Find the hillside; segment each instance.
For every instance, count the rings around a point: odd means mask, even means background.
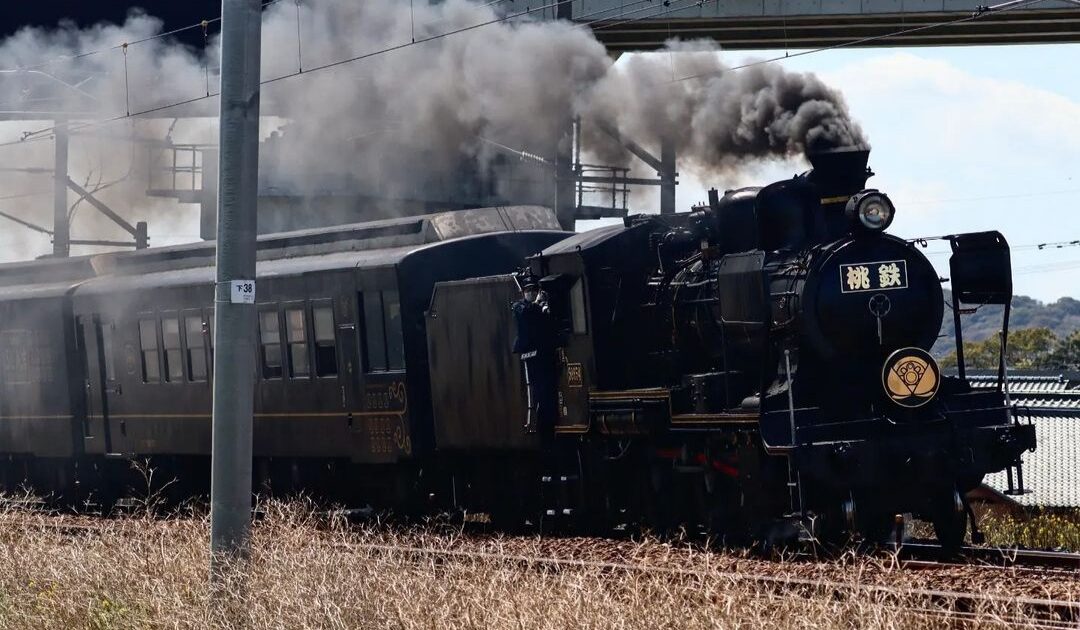
[[[1046,327],[1053,331],[1061,339],[1080,328],[1080,300],[1066,297],[1051,303],[1045,304],[1030,297],[1017,295],[1013,299],[1013,305],[1010,316],[1010,330],[1017,330],[1023,328]],[[963,316],[962,321],[965,341],[979,341],[996,334],[1002,323],[1002,306],[987,306],[980,308],[975,314]],[[933,354],[939,358],[954,351],[955,342],[951,310],[946,306],[941,332],[942,336],[933,348]],[[945,290],[945,301],[951,303],[951,292]]]

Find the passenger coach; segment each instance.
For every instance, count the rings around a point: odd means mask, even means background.
[[[434,448],[424,320],[435,282],[513,271],[526,257],[565,237],[550,211],[532,206],[467,211],[274,236],[260,240],[257,277],[258,351],[255,397],[255,474],[258,484],[276,489],[323,489],[343,498],[364,489],[351,486],[362,476],[340,474],[353,465],[409,462]],[[0,446],[10,478],[32,477],[35,486],[64,493],[76,490],[76,480],[102,494],[123,492],[117,484],[99,483],[102,473],[114,479],[134,462],[152,456],[159,479],[177,479],[170,489],[181,496],[208,489],[214,333],[212,246],[200,245],[96,257],[92,268],[72,262],[62,281],[0,287],[0,352],[5,359],[0,402]],[[394,492],[418,472],[407,465],[369,469],[361,479]]]

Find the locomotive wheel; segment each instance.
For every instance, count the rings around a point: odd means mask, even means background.
[[[881,545],[895,541],[897,524],[895,516],[884,512],[879,512],[871,515],[862,526],[862,536],[864,541],[871,545]]]
[[[945,551],[950,553],[958,551],[963,544],[967,528],[968,516],[961,497],[955,490],[947,500],[940,500],[931,514],[931,519],[936,536],[940,544]]]

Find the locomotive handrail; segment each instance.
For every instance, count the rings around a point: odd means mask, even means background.
[[[721,324],[729,325],[727,324],[754,327],[765,327],[767,323],[759,321],[730,320],[729,320],[722,317],[721,315],[720,320]]]
[[[797,431],[791,375],[790,349],[784,348],[784,354],[786,377],[786,388],[791,435],[791,447],[793,452],[797,444]],[[804,502],[801,481],[801,476],[794,457],[789,455],[788,462],[789,475],[788,486],[791,490],[791,511],[795,513],[796,495],[798,500],[798,514],[804,514]]]

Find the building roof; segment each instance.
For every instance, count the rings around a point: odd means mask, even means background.
[[[1080,507],[1080,414],[1071,416],[1041,415],[1031,417],[1036,429],[1037,449],[1022,456],[1024,484],[1030,492],[1023,495],[1014,495],[1010,497],[1023,506],[1056,507]],[[985,483],[996,490],[1004,492],[1009,488],[1006,471],[987,475]]]
[[[1076,382],[1070,379],[1064,374],[1037,375],[1009,374],[1009,391],[1013,394],[1039,394],[1074,393],[1080,396],[1080,382]],[[997,375],[969,374],[967,378],[972,387],[992,387],[997,385]]]
[[[1045,373],[1022,372],[1008,374],[1008,389],[1012,402],[1019,407],[1027,409],[1036,414],[1050,412],[1054,415],[1069,414],[1080,421],[1080,375],[1073,373]],[[991,388],[997,386],[998,380],[996,372],[982,371],[968,374],[967,379],[971,386],[977,388]]]
[[[1068,410],[1075,411],[1080,417],[1080,396],[1051,396],[1046,397],[1016,396],[1012,397],[1012,402],[1021,408],[1029,409],[1033,411],[1059,410],[1064,411]]]
[[[1020,422],[1032,422],[1036,428],[1036,450],[1022,455],[1024,484],[1030,492],[1022,495],[1012,495],[1008,497],[1020,505],[1030,507],[1080,507],[1080,374],[1073,372],[1043,372],[1014,370],[1008,374],[1008,388],[1012,403],[1018,408]],[[997,370],[968,370],[967,380],[974,388],[989,388],[998,386]],[[1003,472],[986,476],[985,484],[1003,494],[1009,488],[1007,472]],[[1014,473],[1014,485],[1018,482]]]

